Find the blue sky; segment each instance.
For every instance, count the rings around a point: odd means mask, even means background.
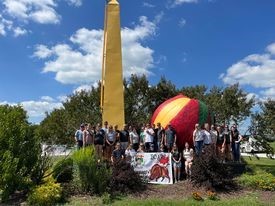
[[[123,57],[124,77],[128,77],[133,73],[147,75],[152,85],[158,82],[161,76],[165,76],[179,87],[205,84],[210,87],[214,85],[225,86],[239,82],[249,95],[256,95],[259,99],[275,98],[275,1],[269,0],[244,0],[240,1],[220,0],[120,0],[123,50]],[[87,89],[88,85],[95,84],[101,77],[102,34],[105,0],[0,0],[0,104],[22,104],[27,111],[31,122],[38,123],[43,119],[46,111],[51,111],[62,106],[61,102],[70,94],[81,89]]]

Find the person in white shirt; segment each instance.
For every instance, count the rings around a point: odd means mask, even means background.
[[[202,129],[201,131],[200,127],[198,123],[196,124],[195,125],[195,130],[193,132],[193,143],[195,148],[195,152],[197,156],[201,155],[204,141],[204,136],[202,134]]]
[[[207,146],[212,144],[212,139],[210,130],[209,125],[210,124],[206,123],[204,125],[204,130],[201,132],[203,132],[204,140],[204,145],[208,145]]]
[[[154,130],[152,129],[150,124],[148,124],[150,123],[146,124],[146,129],[145,127],[144,133],[145,137],[144,138],[145,148],[146,152],[151,152],[153,142],[154,134]]]
[[[137,151],[133,149],[133,145],[131,144],[129,144],[129,145],[125,151],[125,153],[126,161],[131,163],[133,159],[134,159],[137,152],[135,152]]]
[[[189,145],[187,141],[185,144],[185,147],[183,151],[183,157],[185,161],[185,170],[187,177],[187,179],[190,179],[191,175],[191,169],[193,158],[193,149],[188,147],[190,146]]]
[[[130,139],[130,143],[135,151],[137,151],[139,146],[139,136],[136,130],[136,127],[134,126],[133,125],[132,129],[129,134]]]

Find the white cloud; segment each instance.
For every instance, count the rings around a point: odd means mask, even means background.
[[[32,21],[43,24],[56,24],[60,22],[60,16],[56,13],[55,8],[56,6],[57,8],[57,3],[55,3],[55,0],[7,0],[3,0],[3,3],[5,12],[14,18],[21,21]]]
[[[35,48],[34,56],[42,59],[51,57],[52,58],[44,63],[43,72],[52,72],[56,73],[55,79],[60,82],[66,84],[74,84],[79,85],[86,84],[90,84],[97,81],[102,78],[101,77],[103,34],[103,30],[90,30],[83,28],[76,31],[70,38],[71,44],[58,44],[52,47],[48,47],[44,45],[40,45]],[[154,51],[150,48],[142,45],[143,40],[154,36],[157,28],[156,23],[149,21],[146,17],[143,16],[139,18],[139,23],[132,29],[127,27],[122,29],[122,43],[123,61],[124,77],[128,77],[132,74],[143,74],[150,75],[151,73],[150,69],[154,66],[154,62],[153,55]]]
[[[0,3],[0,8],[4,8],[0,12],[0,35],[6,35],[7,29],[13,32],[15,37],[20,36],[27,33],[27,30],[22,26],[26,26],[29,22],[33,22],[41,24],[56,24],[60,23],[61,19],[61,15],[57,13],[58,3],[61,0],[2,0]],[[78,7],[82,5],[82,0],[62,0],[67,2],[70,5]],[[6,28],[9,26],[6,24],[10,24],[10,28]],[[3,19],[6,21],[3,24]]]
[[[183,4],[192,3],[198,3],[198,0],[172,0],[174,1],[170,1],[168,4],[168,8],[174,8]]]
[[[156,6],[152,4],[147,2],[143,2],[143,5],[144,7],[153,8]]]
[[[231,84],[238,83],[242,85],[249,85],[253,87],[262,89],[261,94],[270,97],[275,98],[275,59],[273,55],[275,51],[275,44],[270,44],[266,49],[267,53],[261,54],[253,54],[246,57],[228,68],[226,73],[221,74],[220,77],[223,81],[223,82],[227,84]]]
[[[13,32],[14,30],[14,36],[16,37],[21,36],[27,34],[27,30],[19,27],[15,27],[17,28],[14,28]]]
[[[186,20],[183,18],[182,17],[179,21],[178,26],[181,28],[185,26],[186,24]]]
[[[8,20],[5,19],[1,14],[0,12],[0,36],[3,35],[1,36],[6,36],[7,32],[7,30],[11,30],[12,28],[12,22]]]
[[[262,95],[267,98],[275,99],[275,87],[271,87],[273,88],[269,88],[261,92]]]
[[[268,45],[266,49],[268,52],[274,55],[275,53],[275,43],[271,43],[273,44]]]
[[[4,24],[0,22],[0,37],[1,35],[4,36],[6,35],[5,26]]]
[[[73,5],[78,7],[82,5],[82,0],[65,0],[71,5]]]
[[[36,45],[35,47],[35,51],[34,56],[42,59],[46,58],[51,56],[52,52],[51,50],[46,47],[48,46],[42,45]]]
[[[45,118],[45,114],[46,112],[50,113],[51,112],[55,109],[61,108],[63,107],[62,103],[50,97],[46,96],[42,97],[37,101],[32,100],[28,101],[24,101],[19,103],[6,102],[0,102],[1,105],[5,104],[14,105],[22,105],[23,109],[27,111],[27,115],[29,116],[29,119],[32,123],[34,119],[36,122],[33,123],[37,123],[40,121],[44,118]]]
[[[78,93],[82,91],[86,91],[87,92],[91,91],[92,88],[91,85],[82,85],[73,90],[73,91],[74,94]]]
[[[35,117],[45,117],[45,113],[48,112],[50,112],[49,113],[55,109],[60,108],[63,106],[62,103],[58,102],[50,102],[41,100],[39,101],[27,101],[21,102],[22,105],[25,110],[27,111],[28,115],[30,118]]]

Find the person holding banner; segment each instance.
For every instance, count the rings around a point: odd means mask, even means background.
[[[171,155],[172,153],[172,160],[173,168],[175,183],[177,183],[180,179],[180,173],[182,165],[181,160],[181,154],[178,150],[178,148],[176,144],[174,144],[172,150]]]

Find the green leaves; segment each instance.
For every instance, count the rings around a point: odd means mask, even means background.
[[[28,124],[27,119],[26,112],[19,106],[15,106],[1,105],[0,108],[0,190],[3,190],[2,196],[2,200],[8,199],[10,194],[11,194],[17,190],[22,190],[31,180],[30,176],[34,167],[37,162],[37,157],[41,155],[41,151],[38,139],[34,136],[33,127]]]

